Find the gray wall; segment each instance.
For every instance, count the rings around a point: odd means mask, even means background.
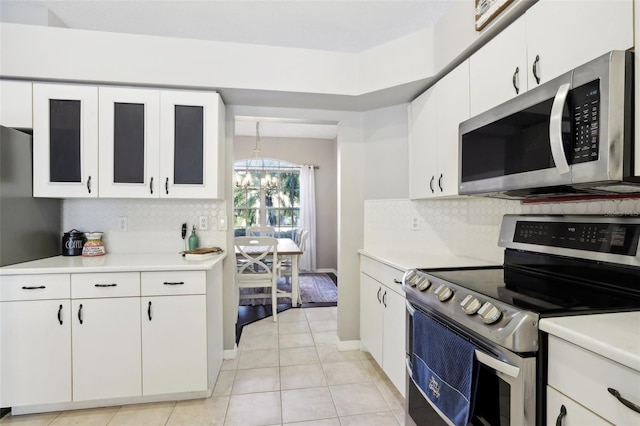
[[[260,148],[262,157],[287,161],[296,164],[312,164],[320,167],[315,171],[317,212],[316,235],[317,255],[316,266],[317,270],[324,270],[337,271],[337,140],[292,138],[280,138],[260,137]],[[255,136],[234,136],[234,159],[239,160],[251,157],[255,144]]]

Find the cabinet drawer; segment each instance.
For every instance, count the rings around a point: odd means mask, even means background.
[[[571,399],[555,390],[555,389],[547,385],[547,425],[555,425],[560,416],[562,406],[564,406],[565,413],[562,417],[561,426],[582,426],[586,425],[595,426],[607,426],[611,424],[584,407],[578,404]]]
[[[140,296],[140,273],[136,272],[128,272],[124,273],[103,273],[71,274],[71,294],[73,299],[86,298],[123,297],[131,297]]]
[[[636,371],[554,336],[549,336],[548,384],[583,406],[587,407],[606,420],[615,424],[640,424],[640,414],[633,411],[625,406],[608,392],[608,388],[616,389],[622,397],[640,406],[640,372]]]
[[[360,266],[362,272],[368,275],[388,287],[392,290],[404,295],[401,287],[401,283],[404,271],[394,268],[365,256],[361,256]]]
[[[165,272],[143,272],[141,277],[142,287],[142,296],[167,295],[192,294],[206,294],[206,271],[167,271]]]
[[[0,301],[40,300],[49,299],[66,299],[70,298],[70,274],[48,274],[46,275],[6,275],[0,276]]]

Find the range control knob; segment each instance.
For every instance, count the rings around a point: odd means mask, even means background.
[[[443,284],[438,287],[435,291],[435,293],[438,298],[441,302],[444,302],[451,298],[453,294],[453,292],[450,288]]]
[[[480,301],[472,295],[467,295],[460,304],[464,311],[468,315],[473,315],[480,309],[481,305]]]
[[[431,281],[425,277],[421,277],[417,284],[417,288],[421,291],[424,291],[428,289],[431,285]]]
[[[489,302],[485,302],[482,306],[478,311],[478,313],[482,319],[483,323],[490,324],[494,323],[500,319],[502,315],[501,311]]]
[[[415,286],[416,274],[415,270],[409,270],[405,275],[403,279],[404,283],[409,285],[411,286]]]

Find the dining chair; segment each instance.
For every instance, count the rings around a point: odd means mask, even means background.
[[[265,237],[275,237],[275,228],[270,226],[249,226],[246,230],[246,236]]]
[[[237,260],[236,281],[239,296],[239,300],[246,299],[251,299],[253,305],[256,299],[264,299],[267,295],[263,293],[256,293],[254,289],[265,288],[269,288],[271,292],[273,317],[275,323],[277,320],[277,304],[278,292],[277,288],[278,270],[277,238],[269,237],[236,237],[234,242]],[[252,289],[250,294],[242,294],[241,289],[244,288]]]
[[[293,271],[292,267],[293,263],[290,255],[282,258],[280,262],[279,273],[280,275],[285,277],[286,282],[289,282],[292,276]],[[300,235],[298,246],[303,253],[306,248],[306,244],[308,236],[308,231],[303,230]],[[297,266],[298,264],[298,273],[302,257],[302,255],[296,255],[298,258]],[[298,302],[301,303],[300,291],[298,291]],[[293,281],[291,284],[293,285]]]

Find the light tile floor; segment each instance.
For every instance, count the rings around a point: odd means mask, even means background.
[[[246,326],[243,331],[239,346],[238,358],[224,362],[211,398],[186,401],[145,404],[10,417],[0,420],[3,425],[189,425],[233,425],[244,426],[259,425],[358,426],[396,426],[404,424],[404,400],[368,353],[360,351],[339,352],[336,347],[337,307],[290,309],[278,315],[278,323],[274,323],[270,317]]]

